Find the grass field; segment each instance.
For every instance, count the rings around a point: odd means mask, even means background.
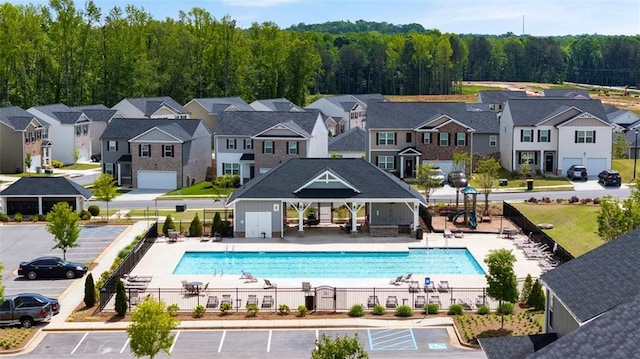
[[[197,183],[191,186],[186,187],[166,193],[163,197],[185,196],[196,197],[212,197],[219,196],[223,195],[228,196],[236,189],[232,188],[221,188],[213,186],[211,182],[203,181],[204,182]]]

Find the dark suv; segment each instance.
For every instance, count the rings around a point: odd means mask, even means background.
[[[600,172],[598,176],[598,182],[602,184],[604,186],[620,186],[621,184],[621,177],[618,171],[614,170],[605,170],[601,172]]]
[[[468,183],[468,180],[464,172],[457,171],[453,171],[448,174],[448,184],[453,187],[459,188],[466,187]]]
[[[572,180],[581,179],[585,181],[587,181],[588,177],[587,169],[585,166],[581,165],[573,165],[568,169],[567,173],[567,177]]]

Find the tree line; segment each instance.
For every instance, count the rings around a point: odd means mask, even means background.
[[[622,36],[531,37],[509,34],[498,36],[444,34],[436,30],[426,30],[417,24],[397,25],[359,21],[355,23],[335,22],[309,26],[302,24],[283,30],[272,22],[256,23],[243,30],[228,15],[218,19],[202,7],[180,12],[176,19],[156,20],[142,8],[131,5],[113,8],[105,12],[90,0],[81,9],[70,0],[51,0],[48,6],[0,4],[0,106],[14,105],[26,108],[37,105],[62,102],[70,106],[101,103],[109,107],[127,97],[170,96],[182,104],[194,98],[238,96],[249,102],[258,99],[285,97],[302,107],[310,94],[379,93],[389,95],[460,94],[462,80],[526,81],[559,83],[569,81],[609,85],[640,85],[640,36]]]

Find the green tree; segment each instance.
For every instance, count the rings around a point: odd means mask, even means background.
[[[115,304],[114,309],[116,313],[120,316],[124,316],[128,308],[128,302],[126,290],[123,283],[119,278],[116,283],[116,289]]]
[[[83,301],[87,307],[92,307],[95,305],[96,301],[96,293],[94,281],[91,272],[89,272],[85,280],[85,286],[84,290],[85,290]]]
[[[116,182],[112,175],[105,173],[103,173],[94,181],[93,186],[93,193],[97,200],[105,202],[107,210],[106,211],[107,215],[106,216],[108,223],[109,211],[109,202],[113,200],[116,196],[117,188]]]
[[[614,159],[618,159],[625,158],[629,147],[629,143],[626,139],[624,135],[620,133],[617,133],[615,139],[614,138],[613,149],[613,157]]]
[[[199,219],[197,212],[190,224],[189,231],[189,236],[192,237],[198,237],[202,236],[203,232],[203,228],[202,224]]]
[[[56,243],[52,249],[63,249],[63,258],[66,259],[66,255],[67,249],[79,246],[77,242],[80,233],[79,220],[79,216],[77,212],[74,212],[67,202],[58,202],[53,206],[52,211],[47,214],[46,219],[49,222],[46,227],[47,231],[53,235]]]
[[[422,187],[425,192],[425,197],[428,204],[430,197],[436,189],[440,187],[441,183],[439,179],[435,178],[435,174],[433,170],[437,168],[437,166],[433,164],[429,163],[424,163],[417,166],[416,173],[416,184],[420,187]]]
[[[127,329],[127,333],[130,339],[130,348],[133,354],[138,358],[144,356],[148,356],[153,359],[158,353],[162,351],[170,355],[169,351],[174,342],[175,338],[171,333],[180,322],[170,315],[162,301],[157,301],[149,295],[143,302],[139,304],[132,314],[131,323]]]
[[[542,286],[537,279],[533,285],[533,286],[526,302],[527,306],[537,311],[544,310],[545,308],[545,295],[543,291]]]
[[[450,171],[467,173],[467,169],[470,168],[469,164],[471,163],[471,159],[470,154],[466,152],[461,150],[455,150],[453,156],[452,167]],[[459,196],[460,188],[456,186],[456,208],[458,207],[459,201]]]
[[[72,151],[72,155],[74,160],[74,165],[79,160],[80,156],[80,152],[78,148],[74,147]]]
[[[24,161],[25,167],[25,172],[27,172],[28,173],[31,167],[32,163],[32,157],[30,153],[27,153]]]
[[[531,292],[533,281],[531,275],[532,274],[528,274],[523,284],[523,288],[520,294],[520,302],[525,303],[527,303],[527,301]]]
[[[531,174],[531,167],[528,161],[526,160],[524,160],[520,165],[520,172],[522,175],[522,176],[526,178],[527,177]]]
[[[218,234],[222,234],[223,226],[220,214],[219,212],[215,212],[212,224],[211,233],[213,235]]]
[[[516,259],[511,250],[504,249],[490,250],[484,260],[488,268],[488,274],[485,275],[488,284],[487,293],[490,297],[498,300],[501,306],[504,301],[512,303],[516,302],[518,298],[517,279],[513,267]],[[504,316],[501,315],[502,319],[501,328],[504,324]]]
[[[478,180],[482,191],[484,195],[485,199],[485,206],[483,215],[488,216],[489,214],[489,196],[493,189],[495,184],[495,180],[501,167],[499,163],[495,158],[491,157],[487,157],[478,161],[478,166],[477,164],[476,170],[479,174]]]
[[[175,225],[171,215],[167,215],[163,224],[162,231],[165,236],[168,236],[170,230],[175,230]]]
[[[600,203],[600,210],[597,217],[598,226],[597,231],[598,235],[605,241],[609,241],[640,226],[640,183],[639,181],[631,192],[628,198],[624,200],[615,199],[608,195],[603,198]]]
[[[323,333],[321,338],[315,340],[315,348],[311,354],[311,359],[332,359],[336,358],[347,359],[361,359],[368,358],[368,355],[363,345],[359,341],[358,335],[356,332],[352,338],[346,335],[343,337],[337,335],[335,340]]]

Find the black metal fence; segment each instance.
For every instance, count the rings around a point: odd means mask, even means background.
[[[100,310],[104,310],[107,304],[111,299],[115,293],[117,280],[125,274],[130,273],[143,257],[156,240],[157,234],[158,222],[155,222],[147,231],[138,242],[132,251],[124,258],[120,264],[106,281],[100,289]]]

